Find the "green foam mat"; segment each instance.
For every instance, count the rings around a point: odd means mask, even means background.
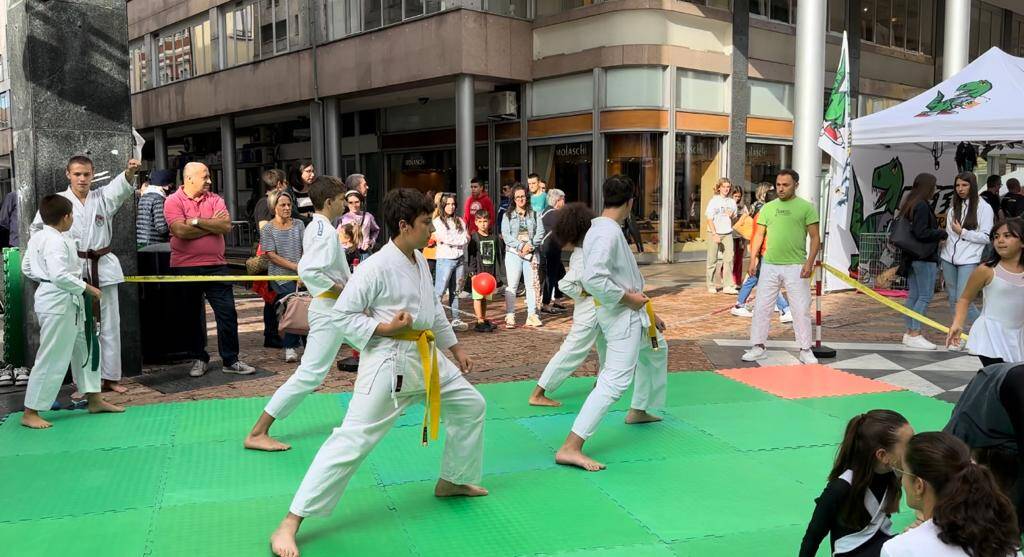
[[[498,417],[518,418],[536,416],[577,413],[596,382],[596,377],[569,377],[554,393],[548,393],[549,397],[559,401],[563,405],[556,407],[530,406],[527,401],[531,393],[536,386],[536,381],[522,381],[479,385],[478,388],[487,400],[490,408],[495,408]],[[631,387],[616,404],[613,408],[626,409],[632,393]]]
[[[551,552],[533,554],[538,556],[565,557],[674,557],[674,554],[668,544],[651,544],[622,546],[603,548],[590,548],[550,553]]]
[[[802,492],[813,498],[818,496],[827,483],[827,477],[832,468],[838,445],[819,446],[791,449],[759,451],[748,455],[750,460],[778,474],[786,475],[806,488]]]
[[[96,450],[142,446],[166,445],[171,443],[181,405],[151,405],[139,407],[128,407],[124,413],[90,414],[83,410],[70,411],[66,410],[43,412],[42,416],[53,423],[53,427],[45,430],[33,430],[20,425],[22,413],[11,414],[0,427],[0,456],[59,453],[69,451]]]
[[[890,409],[903,414],[917,431],[929,431],[942,430],[948,422],[953,408],[953,404],[909,391],[898,391],[885,393],[867,394],[851,396],[801,399],[794,402],[846,421],[859,414],[874,409]]]
[[[807,525],[802,524],[762,530],[738,532],[721,536],[708,537],[676,543],[671,546],[677,557],[692,557],[754,555],[761,557],[791,557],[797,554]],[[827,537],[819,547],[815,557],[829,557],[831,554],[829,541]]]
[[[669,413],[693,425],[738,449],[744,451],[790,448],[831,444],[841,440],[845,426],[845,421],[790,401],[777,399],[770,401],[732,403],[668,408]]]
[[[187,403],[188,411],[183,413],[174,441],[179,444],[185,443],[235,440],[241,443],[263,411],[269,397],[208,400]],[[308,396],[287,419],[276,421],[270,433],[284,442],[290,442],[302,437],[326,438],[332,429],[341,424],[345,409],[339,402],[337,395],[315,393]]]
[[[164,505],[175,505],[208,502],[227,501],[294,494],[311,462],[323,443],[323,439],[309,437],[296,440],[289,451],[275,452],[245,450],[240,440],[204,443],[189,443],[171,448],[169,465],[163,500]],[[349,484],[352,488],[377,485],[372,470],[364,465],[353,477]]]
[[[521,555],[578,549],[656,543],[656,539],[638,522],[588,481],[586,472],[566,469],[550,469],[540,471],[513,473],[485,477],[483,484],[492,491],[488,497],[469,499],[438,499],[431,496],[433,482],[410,483],[386,488],[402,525],[419,555],[471,556],[490,555]]]
[[[0,538],[3,542],[2,554],[20,557],[49,557],[69,554],[107,556],[141,556],[145,554],[147,537],[153,514],[152,508],[81,516],[8,523],[0,523]]]
[[[628,425],[624,423],[625,411],[614,411],[605,417],[596,433],[586,443],[586,453],[604,463],[654,460],[699,455],[732,453],[733,449],[723,442],[672,416],[666,415],[662,422]],[[555,415],[524,418],[516,421],[529,429],[547,445],[550,454],[562,446],[575,420],[576,415]]]
[[[711,455],[706,457],[617,464],[588,478],[663,541],[673,541],[728,534],[757,526],[764,528],[790,525],[808,520],[804,490],[791,478],[760,466],[746,455]]]
[[[5,481],[2,489],[3,503],[0,507],[0,522],[71,516],[151,507],[158,504],[160,488],[165,471],[169,447],[161,446],[99,451],[85,451],[0,457],[0,470],[18,474],[18,481]]]
[[[446,430],[442,427],[437,441],[431,441],[426,448],[421,445],[421,428],[394,428],[380,443],[367,460],[384,485],[437,479],[440,468]],[[554,452],[534,437],[526,427],[509,420],[492,420],[485,424],[484,459],[484,473],[497,474],[555,467]]]
[[[741,402],[751,402],[775,400],[773,395],[710,371],[699,372],[677,372],[668,374],[668,393],[667,402],[669,406],[684,406]]]

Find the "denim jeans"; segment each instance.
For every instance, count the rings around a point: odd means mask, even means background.
[[[277,294],[279,299],[284,296],[295,292],[297,288],[296,282],[286,282],[280,283],[276,282],[272,282],[271,287]],[[283,336],[283,348],[298,348],[302,342],[302,336],[291,333],[285,333]],[[276,310],[276,302],[275,304],[275,312]]]
[[[227,282],[196,282],[194,283],[184,283],[183,294],[187,299],[182,303],[186,307],[193,307],[189,302],[204,296],[214,312],[217,328],[218,349],[225,368],[238,361],[239,346],[237,314],[234,302],[232,284]],[[203,308],[194,321],[198,334],[187,334],[191,339],[190,356],[208,363],[210,358],[206,348],[206,322],[205,309]],[[202,275],[211,276],[231,274],[226,265],[210,266],[172,267],[172,273],[179,275]],[[201,304],[197,307],[202,308]]]
[[[753,289],[758,284],[758,275],[751,275],[744,281],[739,292],[736,304],[738,306],[745,305]],[[786,312],[789,306],[788,302],[784,294],[780,293],[776,300],[776,308],[781,312]]]
[[[461,319],[458,311],[459,301],[459,295],[464,278],[465,268],[463,259],[442,259],[438,258],[436,262],[435,293],[441,299],[447,289],[449,296],[449,302],[451,310],[452,319]],[[449,280],[454,276],[454,281]]]
[[[521,278],[526,283],[526,298],[528,315],[536,314],[536,291],[531,287],[534,277],[531,262],[523,259],[516,252],[506,252],[505,261],[507,283],[505,289],[506,313],[514,313],[516,293]]]
[[[951,310],[955,317],[956,307],[959,299],[965,288],[969,278],[978,265],[977,263],[970,264],[957,265],[942,259],[942,272],[949,303]],[[972,301],[968,309],[967,319],[965,323],[965,329],[981,314],[977,307]]]
[[[904,306],[922,315],[926,315],[928,305],[933,297],[938,269],[938,265],[930,261],[913,261],[907,278],[909,287],[908,296]],[[922,330],[922,324],[918,321],[909,317],[904,317],[908,329],[912,331],[918,331]]]

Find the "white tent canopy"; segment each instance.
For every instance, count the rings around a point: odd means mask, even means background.
[[[930,145],[938,143],[1021,141],[1024,137],[1024,58],[1014,57],[994,47],[975,60],[955,75],[917,96],[888,109],[852,121],[852,144],[854,148],[870,145],[916,143]]]

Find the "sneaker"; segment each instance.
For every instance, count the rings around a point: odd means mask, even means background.
[[[912,336],[908,334],[904,334],[902,343],[909,347],[927,350],[934,350],[938,347],[921,335],[916,336]]]
[[[564,304],[558,301],[554,301],[552,304],[553,307],[563,310],[567,310],[570,308]]]
[[[744,361],[748,362],[752,362],[763,359],[767,356],[767,351],[765,347],[761,346],[754,346],[743,354],[741,358]]]
[[[565,313],[565,310],[560,309],[553,306],[541,306],[540,313],[550,315],[561,315]]]
[[[485,324],[487,328],[488,332],[495,332],[498,328],[494,323],[489,320],[485,320]]]
[[[478,333],[486,333],[491,331],[491,329],[486,322],[477,322],[474,327],[474,331]]]
[[[730,312],[731,315],[739,317],[752,318],[754,314],[744,306],[736,306],[731,309]]]
[[[714,286],[709,286],[707,289],[708,293],[715,294],[717,294],[718,291],[717,288],[713,287]]]
[[[818,362],[817,358],[810,349],[803,349],[799,351],[798,359],[801,363],[806,364],[817,364]]]
[[[530,314],[525,322],[526,326],[535,328],[544,326],[539,317],[535,314]]]
[[[506,329],[514,329],[516,326],[515,316],[514,313],[507,313],[505,317],[505,325]]]
[[[14,370],[9,366],[0,369],[0,387],[6,387],[14,385]]]
[[[208,363],[201,360],[195,360],[193,365],[189,373],[190,377],[200,377],[204,375],[208,370]]]
[[[233,364],[224,368],[223,371],[225,373],[243,375],[247,375],[255,373],[255,368],[239,360]]]
[[[463,291],[459,293],[459,299],[466,299],[470,298],[471,294],[471,293],[467,291]]]
[[[292,348],[285,348],[284,351],[284,356],[285,362],[292,363],[298,361],[298,355],[296,349]]]
[[[966,342],[962,338],[958,344],[947,345],[946,349],[950,352],[963,352],[966,348]]]
[[[793,317],[791,311],[787,310],[781,314],[779,319],[780,323],[793,323]]]
[[[459,332],[463,332],[468,330],[468,324],[459,319],[453,319],[451,322],[452,329]]]
[[[23,386],[27,385],[29,381],[30,371],[29,369],[23,367],[19,367],[14,369],[14,378],[15,376],[14,385],[17,386]]]
[[[727,294],[735,295],[738,294],[738,290],[734,287],[727,287],[722,290],[722,293]]]

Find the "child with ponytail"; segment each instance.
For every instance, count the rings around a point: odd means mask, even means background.
[[[893,470],[900,465],[903,452],[914,432],[907,420],[897,412],[886,410],[873,410],[855,417],[849,421],[826,486],[819,498],[799,551],[800,557],[813,557],[827,533],[830,537],[832,554],[838,556],[877,557],[883,544],[892,538],[890,515],[898,510],[901,493],[900,482]]]
[[[972,461],[970,450],[964,443],[952,435],[942,432],[926,432],[914,436],[907,445],[901,467],[896,470],[901,479],[908,505],[918,511],[925,522],[883,544],[882,557],[999,557],[1020,556],[1021,541],[1015,511],[1008,498],[1002,493],[989,469]]]

